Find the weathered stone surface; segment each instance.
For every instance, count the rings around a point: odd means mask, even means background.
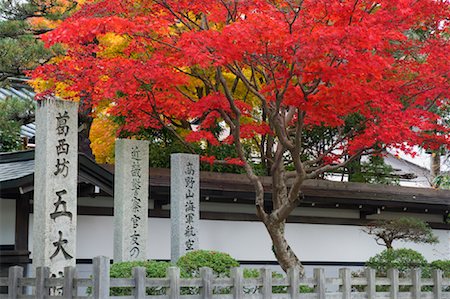
[[[185,154],[172,154],[171,157],[171,258],[172,262],[176,262],[184,254],[189,251],[196,250],[199,248],[199,161],[199,155]]]
[[[148,216],[148,189],[149,145],[148,141],[120,139],[117,139],[115,146],[115,168],[114,191],[114,262],[124,261],[143,260],[147,260]]]
[[[33,250],[32,254],[34,267],[48,266],[52,275],[63,276],[64,266],[75,266],[76,260],[77,193],[78,145],[78,103],[60,100],[55,98],[49,98],[39,101],[36,113],[36,140],[35,161]]]

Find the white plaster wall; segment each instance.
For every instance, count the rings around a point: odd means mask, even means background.
[[[0,199],[0,226],[1,230],[0,237],[0,245],[14,245],[15,241],[15,200],[7,199]]]
[[[361,230],[360,226],[301,224],[287,224],[286,233],[289,243],[302,261],[325,261],[362,262],[381,251],[385,248],[377,245],[373,239]],[[262,223],[258,222],[200,220],[200,248],[216,250],[226,252],[238,260],[261,261],[274,261],[270,239]],[[77,259],[90,259],[95,256],[100,255],[112,257],[113,253],[113,216],[78,216],[77,249]],[[170,259],[170,220],[162,218],[149,218],[148,259]],[[397,242],[393,245],[398,248],[403,247],[411,248],[420,252],[430,261],[450,257],[450,232],[443,230],[433,230],[439,238],[441,243],[434,245],[421,245]],[[32,248],[32,240],[30,240],[30,248]]]

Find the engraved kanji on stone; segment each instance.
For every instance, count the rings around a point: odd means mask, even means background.
[[[193,188],[193,186],[195,182],[194,177],[190,176],[187,176],[185,179],[185,187],[188,188]]]
[[[70,218],[72,221],[72,213],[68,211],[67,210],[67,205],[66,201],[62,200],[62,195],[68,194],[67,193],[67,191],[63,189],[64,190],[57,191],[56,194],[58,198],[58,200],[54,203],[55,207],[55,211],[54,212],[50,214],[51,219],[55,220],[58,217],[62,216],[66,216]],[[59,210],[60,206],[62,206],[62,210]]]
[[[186,223],[191,224],[194,222],[194,213],[189,213],[185,215],[186,221]]]
[[[56,248],[55,252],[50,257],[51,260],[59,254],[59,252],[62,252],[64,257],[66,260],[74,258],[68,253],[67,252],[64,247],[68,242],[68,240],[67,239],[63,239],[63,235],[62,231],[58,231],[59,236],[59,240],[55,242],[53,242],[53,244]]]
[[[66,139],[62,139],[58,140],[58,145],[56,147],[57,153],[58,155],[63,154],[68,154],[70,145],[67,142],[66,144]]]
[[[138,242],[140,235],[140,234],[135,231],[133,235],[131,235],[131,239],[132,245],[140,245],[140,243]]]
[[[189,239],[185,242],[186,248],[187,251],[192,250],[194,250],[194,247],[195,241],[191,239]]]
[[[64,114],[58,113],[60,115],[56,117],[57,121],[57,134],[67,136],[67,135],[69,131],[69,127],[67,124],[67,123],[70,118],[68,114],[68,111],[64,111]]]
[[[194,236],[196,236],[194,226],[190,225],[187,225],[185,231],[184,235],[187,237]]]
[[[136,177],[132,178],[132,188],[131,188],[133,191],[138,190],[140,190],[142,186],[141,184],[141,180],[138,178],[134,178]]]
[[[186,166],[185,174],[188,175],[192,176],[193,175],[195,174],[195,170],[192,163],[190,162],[188,162]]]
[[[133,147],[131,152],[131,156],[133,160],[141,160],[139,147],[135,146],[137,147]]]
[[[61,159],[57,159],[57,164],[55,165],[56,169],[57,170],[53,173],[56,175],[62,174],[65,177],[67,177],[69,169],[67,165],[71,163],[64,158]]]
[[[195,210],[195,206],[193,201],[192,200],[188,200],[185,204],[185,211],[188,212],[194,212]]]
[[[139,225],[139,220],[142,218],[136,215],[134,213],[132,217],[131,218],[131,220],[133,225],[133,229],[137,228]]]
[[[131,169],[131,173],[133,177],[139,177],[140,179],[141,175],[141,166],[139,162],[137,161],[133,161]]]
[[[188,198],[193,198],[195,194],[194,193],[191,189],[188,189],[185,195],[187,199]]]
[[[132,207],[133,213],[138,213],[140,211],[141,207],[140,202],[142,201],[139,198],[135,197],[133,198]]]
[[[134,258],[138,257],[140,253],[140,251],[138,247],[132,247],[130,251],[130,256]]]

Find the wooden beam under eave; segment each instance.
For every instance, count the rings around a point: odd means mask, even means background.
[[[31,193],[27,193],[22,195],[16,200],[15,210],[15,251],[28,251],[28,238],[29,222],[30,204],[30,200],[32,195]]]

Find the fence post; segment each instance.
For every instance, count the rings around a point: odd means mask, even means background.
[[[320,299],[325,299],[325,284],[326,284],[325,280],[324,269],[320,268],[315,268],[314,271],[314,277],[316,281],[315,291],[318,296],[317,298]]]
[[[98,256],[93,259],[93,291],[94,299],[105,299],[109,298],[110,287],[109,258],[104,256]]]
[[[412,269],[411,272],[412,288],[411,286],[412,299],[420,299],[421,297],[421,269]]]
[[[260,273],[262,280],[262,291],[263,299],[268,299],[272,298],[272,273],[271,269],[267,268],[262,268],[261,270],[260,268]]]
[[[367,287],[366,285],[365,292],[367,293],[368,297],[368,299],[375,299],[376,297],[376,274],[375,269],[370,268],[366,268],[365,273],[366,278],[367,282]]]
[[[146,268],[144,267],[134,267],[133,270],[133,277],[135,281],[134,293],[134,297],[138,299],[143,299],[146,295],[145,278],[146,280]]]
[[[208,298],[212,298],[213,292],[212,282],[213,278],[213,273],[211,268],[207,267],[201,267],[200,269],[200,273],[202,280],[202,288],[200,289],[200,293],[201,297],[206,299]]]
[[[63,293],[63,297],[66,299],[70,299],[74,297],[74,286],[75,272],[75,268],[70,266],[64,268],[64,276]]]
[[[35,294],[35,298],[38,299],[43,299],[48,296],[49,296],[49,290],[51,290],[47,287],[45,287],[45,279],[49,278],[50,272],[50,271],[49,267],[37,267],[36,270],[36,279]]]
[[[438,269],[434,269],[432,273],[433,277],[433,281],[434,283],[433,288],[434,298],[437,299],[442,299],[442,274],[443,274],[442,270]]]
[[[235,267],[231,269],[231,276],[233,279],[233,292],[232,290],[233,298],[236,299],[242,299],[243,297],[243,271],[241,268]]]
[[[351,273],[350,269],[346,268],[342,268],[340,269],[339,270],[339,276],[342,280],[342,284],[339,288],[342,293],[343,299],[350,299],[351,297]]]
[[[298,268],[289,268],[287,274],[288,274],[289,284],[289,291],[290,297],[291,299],[295,299],[299,298],[299,290],[300,276],[299,278],[300,273]]]
[[[390,286],[390,299],[398,299],[399,293],[399,274],[398,269],[390,269],[388,272],[388,278],[390,278],[391,285]]]
[[[169,298],[172,299],[179,299],[180,297],[180,269],[176,267],[169,267],[167,271],[168,271],[168,276],[170,281],[169,284],[170,290],[170,294]]]
[[[10,299],[14,299],[18,298],[18,295],[22,295],[22,287],[19,288],[19,278],[23,278],[23,268],[18,266],[14,266],[9,268],[8,279],[8,298]]]

